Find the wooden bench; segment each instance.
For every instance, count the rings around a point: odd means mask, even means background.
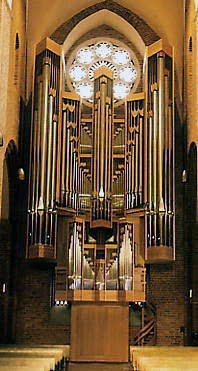
[[[50,346],[28,347],[19,345],[21,346],[10,346],[6,347],[4,346],[0,346],[0,370],[9,367],[10,371],[15,366],[16,370],[21,368],[22,371],[26,371],[26,368],[29,367],[29,370],[48,370],[64,370],[65,366],[65,361],[69,354],[69,346]]]
[[[135,371],[160,371],[178,370],[176,371],[185,370],[198,370],[198,350],[194,347],[159,347],[131,347],[130,352],[132,364]]]
[[[42,366],[43,370],[43,371],[47,371],[54,370],[56,365],[55,360],[53,357],[47,358],[36,358],[28,357],[27,355],[24,357],[19,357],[21,356],[15,357],[10,357],[12,356],[6,357],[0,357],[0,371],[2,366],[11,366],[9,367],[18,366],[27,366],[32,368],[35,367],[35,370],[40,367],[41,368]]]

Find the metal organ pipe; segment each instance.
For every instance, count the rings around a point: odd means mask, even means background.
[[[126,143],[126,155],[125,168],[126,173],[125,177],[126,181],[126,205],[127,209],[132,209],[138,207],[142,207],[143,197],[143,144],[144,134],[143,123],[144,111],[143,107],[144,99],[144,93],[137,93],[128,98],[126,111],[127,115]]]
[[[95,73],[93,116],[94,121],[93,124],[93,151],[92,172],[93,186],[92,191],[93,199],[92,204],[91,227],[103,226],[111,229],[112,219],[111,205],[112,183],[112,130],[111,132],[112,120],[113,99],[112,92],[112,80],[113,78],[112,73],[107,67],[102,67],[95,72]]]
[[[44,60],[43,69],[43,84],[42,105],[42,110],[41,131],[41,171],[40,190],[39,207],[40,209],[44,209],[45,182],[46,169],[47,143],[47,130],[48,108],[48,97],[49,89],[50,67],[50,63],[49,58],[46,57]]]
[[[164,86],[164,60],[165,56],[164,53],[159,53],[158,58],[158,75],[159,97],[159,124],[158,145],[158,160],[159,164],[158,175],[158,194],[159,210],[160,212],[164,212],[163,188],[163,165],[164,143],[164,129],[165,125],[164,121],[165,107]]]
[[[63,94],[63,103],[62,108],[63,112],[62,119],[62,130],[61,163],[61,206],[74,209],[77,209],[77,205],[78,193],[82,193],[80,189],[81,185],[81,180],[79,179],[80,173],[79,143],[80,123],[80,119],[79,96],[74,93],[67,92]]]
[[[157,191],[157,166],[158,162],[157,153],[157,145],[158,125],[158,90],[157,83],[153,91],[153,207],[154,211],[153,222],[153,238],[152,243],[154,246],[157,242]]]

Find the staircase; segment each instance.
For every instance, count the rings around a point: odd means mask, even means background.
[[[134,344],[139,346],[142,345],[147,345],[151,346],[156,345],[156,322],[157,324],[156,317],[156,307],[152,304],[147,302],[143,304],[142,311],[142,327],[137,334],[134,339]]]

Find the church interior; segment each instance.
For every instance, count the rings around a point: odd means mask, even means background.
[[[51,370],[58,371],[131,370],[142,371],[157,370],[197,370],[198,358],[198,103],[198,0],[192,0],[114,0],[82,0],[70,2],[59,0],[0,0],[0,110],[2,114],[0,125],[0,371]]]

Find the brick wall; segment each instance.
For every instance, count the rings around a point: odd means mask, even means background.
[[[150,265],[150,270],[148,290],[148,300],[152,302],[157,308],[157,345],[182,345],[184,342],[184,334],[181,332],[183,327],[185,327],[185,287],[186,283],[185,274],[185,254],[184,231],[184,222],[183,217],[184,215],[183,200],[184,191],[181,179],[184,158],[183,157],[183,129],[178,116],[176,114],[175,131],[175,145],[176,149],[175,162],[175,178],[176,210],[176,261],[168,264],[161,264]]]
[[[65,323],[53,323],[50,317],[51,305],[51,287],[53,271],[53,266],[44,265],[36,266],[28,262],[21,261],[18,265],[17,299],[16,328],[16,343],[35,344],[65,344],[69,343],[70,335],[70,330],[68,322],[65,319]]]

